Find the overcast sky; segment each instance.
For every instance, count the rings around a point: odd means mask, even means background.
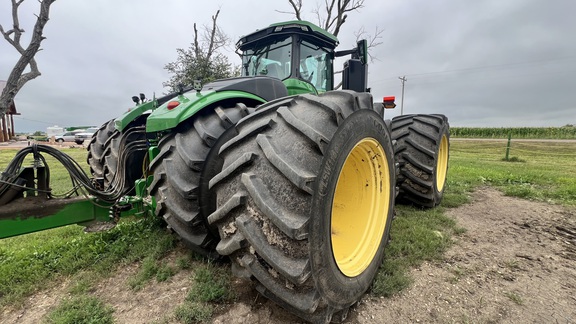
[[[342,49],[353,48],[355,40],[354,32],[362,27],[369,31],[383,29],[381,45],[371,51],[378,60],[369,65],[369,83],[376,102],[384,96],[396,95],[398,108],[385,112],[388,119],[400,113],[401,82],[397,77],[406,75],[404,113],[441,113],[447,115],[452,126],[559,126],[576,123],[576,0],[491,0],[473,1],[451,0],[366,0],[364,9],[351,13],[339,36]],[[49,126],[99,125],[119,115],[132,105],[131,96],[143,92],[149,97],[166,91],[161,84],[170,77],[162,67],[176,58],[176,48],[187,48],[192,40],[192,23],[209,24],[214,13],[220,8],[219,25],[235,41],[240,37],[277,21],[292,20],[292,16],[275,12],[291,10],[287,0],[259,1],[254,0],[186,1],[167,0],[125,1],[102,0],[94,1],[72,1],[58,0],[52,5],[50,19],[43,33],[47,38],[42,44],[43,49],[36,57],[42,76],[26,84],[16,98],[17,110],[23,115],[15,116],[16,132],[44,130]],[[6,80],[18,57],[16,51],[4,40],[0,38],[0,80]],[[20,8],[21,26],[31,32],[38,9],[37,1],[27,0]],[[8,30],[11,24],[9,0],[0,0],[0,23]],[[304,18],[314,22],[313,0],[305,0]],[[236,65],[240,62],[231,45],[227,54]]]

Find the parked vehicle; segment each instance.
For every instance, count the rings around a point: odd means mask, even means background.
[[[57,143],[70,142],[74,142],[75,140],[75,135],[86,131],[84,129],[80,129],[80,130],[69,131],[59,135],[55,135],[55,140]]]
[[[89,128],[87,129],[83,132],[75,134],[74,141],[75,143],[80,145],[84,143],[85,140],[90,139],[91,139],[94,133],[100,128],[96,127],[93,127],[95,128]]]

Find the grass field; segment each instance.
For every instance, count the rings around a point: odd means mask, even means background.
[[[73,297],[65,300],[49,316],[48,322],[75,322],[86,312],[109,323],[113,315],[112,310],[90,294],[90,289],[96,282],[124,265],[136,262],[141,263],[140,271],[126,289],[139,289],[152,280],[167,280],[178,271],[190,268],[194,270],[192,292],[184,305],[178,307],[172,316],[178,321],[187,322],[210,318],[214,303],[226,303],[234,300],[236,294],[230,287],[230,272],[227,265],[212,265],[194,256],[179,259],[177,267],[168,267],[160,261],[178,245],[174,237],[162,230],[162,223],[155,220],[126,220],[112,230],[104,233],[84,234],[80,226],[70,226],[0,241],[0,306],[17,305],[23,302],[25,297],[40,289],[56,285],[61,278],[70,277],[76,281]],[[451,237],[465,232],[454,220],[443,215],[446,209],[459,206],[467,202],[470,194],[476,187],[490,185],[498,188],[508,195],[566,205],[576,205],[576,143],[556,142],[513,142],[510,155],[515,162],[501,161],[505,153],[505,142],[452,140],[448,181],[444,199],[440,207],[429,210],[397,205],[397,217],[394,221],[391,234],[394,238],[387,248],[385,261],[376,279],[371,293],[377,296],[392,296],[410,285],[409,269],[426,261],[440,260],[452,241]],[[69,185],[66,173],[52,165],[53,187],[65,192]],[[2,150],[0,154],[0,170],[4,168],[16,151]],[[67,153],[83,164],[86,151],[70,148]]]

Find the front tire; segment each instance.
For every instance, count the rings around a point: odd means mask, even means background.
[[[211,154],[214,150],[217,152],[221,144],[220,138],[225,130],[235,125],[238,120],[249,114],[250,110],[244,104],[238,104],[234,107],[228,108],[218,107],[214,109],[210,108],[200,112],[188,122],[180,126],[177,131],[161,139],[159,146],[160,152],[152,162],[150,167],[154,175],[154,180],[151,185],[151,193],[156,199],[156,215],[164,218],[170,228],[176,232],[190,248],[201,254],[210,258],[216,258],[220,256],[213,250],[218,240],[216,232],[212,232],[205,220],[207,215],[214,210],[215,201],[208,189],[208,180],[219,171],[221,163],[216,153]]]
[[[430,208],[437,206],[441,202],[445,188],[448,167],[449,153],[449,124],[446,116],[437,114],[431,115],[404,115],[393,118],[391,125],[392,131],[392,137],[396,142],[395,156],[400,168],[400,174],[397,181],[399,192],[397,199],[398,203],[407,203],[422,207]]]
[[[348,309],[368,290],[382,261],[392,218],[395,193],[395,179],[393,149],[388,129],[380,116],[372,109],[372,96],[348,91],[333,91],[319,96],[307,95],[278,100],[264,105],[254,114],[241,121],[235,128],[237,135],[222,146],[219,153],[224,160],[223,170],[210,181],[210,186],[217,191],[218,209],[208,217],[209,223],[217,225],[222,239],[216,248],[220,254],[231,256],[234,274],[256,278],[260,293],[307,321],[322,323],[344,319]]]

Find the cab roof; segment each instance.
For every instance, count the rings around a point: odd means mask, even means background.
[[[236,45],[237,49],[244,50],[253,47],[262,41],[279,36],[297,34],[304,35],[313,39],[315,44],[333,49],[339,44],[337,37],[312,23],[307,21],[297,20],[289,21],[272,24],[268,28],[261,29],[240,38]]]

